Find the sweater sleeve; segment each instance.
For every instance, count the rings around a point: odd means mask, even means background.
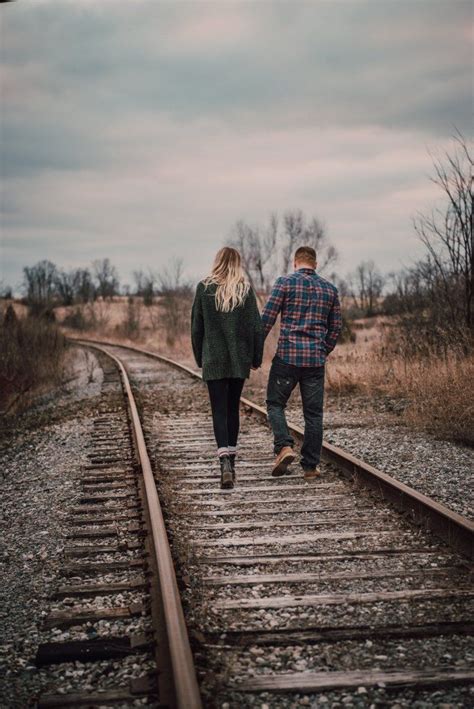
[[[263,357],[264,341],[264,335],[261,317],[258,307],[256,297],[254,291],[251,289],[249,293],[252,321],[252,325],[254,333],[253,343],[254,341],[254,348],[252,362],[252,366],[256,368],[261,366]]]
[[[191,320],[191,334],[193,353],[198,367],[202,368],[202,351],[204,336],[204,321],[203,317],[201,296],[202,292],[202,286],[200,282],[197,287],[192,309]]]

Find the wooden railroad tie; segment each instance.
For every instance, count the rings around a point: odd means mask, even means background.
[[[347,690],[359,687],[380,686],[389,688],[394,687],[420,687],[467,684],[474,680],[474,671],[466,669],[450,670],[442,668],[405,671],[364,671],[302,672],[266,675],[242,681],[237,678],[231,678],[230,683],[234,691],[251,692],[318,692],[341,689]]]
[[[474,623],[467,620],[454,622],[436,622],[405,626],[401,625],[367,626],[363,625],[334,627],[330,626],[293,627],[278,629],[262,629],[228,630],[224,633],[203,633],[196,631],[193,635],[194,639],[201,644],[219,644],[226,646],[248,647],[254,645],[276,645],[280,646],[316,644],[323,643],[335,643],[354,640],[359,641],[393,639],[414,639],[456,635],[469,636],[474,635]]]
[[[86,640],[51,642],[41,644],[38,648],[35,659],[35,663],[37,667],[76,661],[89,662],[126,657],[130,655],[148,651],[153,648],[153,640],[145,635],[133,635],[131,636],[109,636],[102,638],[95,638]]]
[[[139,678],[130,680],[129,685],[124,687],[100,690],[93,692],[85,691],[81,692],[57,694],[46,694],[40,697],[37,704],[37,709],[64,709],[67,707],[88,707],[105,706],[118,703],[132,704],[136,700],[142,697],[151,697],[157,693],[157,680],[146,676]],[[158,709],[166,709],[161,705],[154,702]]]

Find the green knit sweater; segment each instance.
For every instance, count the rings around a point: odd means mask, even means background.
[[[203,380],[209,380],[227,378],[248,378],[251,366],[259,367],[262,361],[264,340],[261,320],[254,291],[250,290],[243,304],[229,312],[218,311],[215,302],[216,285],[212,284],[207,287],[201,281],[197,287],[192,310],[192,342],[194,355],[197,363],[203,370]]]

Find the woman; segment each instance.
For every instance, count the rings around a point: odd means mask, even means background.
[[[228,489],[235,485],[235,460],[239,427],[239,409],[240,397],[245,379],[249,377],[250,369],[260,367],[263,353],[263,332],[255,295],[244,275],[239,252],[235,248],[223,247],[216,255],[211,274],[198,284],[192,311],[192,342],[194,355],[197,363],[203,370],[203,378],[208,387],[212,412],[213,424],[221,470],[221,488]]]

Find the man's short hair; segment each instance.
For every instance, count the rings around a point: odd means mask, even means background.
[[[300,246],[296,251],[294,257],[296,261],[303,261],[307,263],[310,263],[316,266],[317,259],[317,255],[315,249],[309,246]]]

